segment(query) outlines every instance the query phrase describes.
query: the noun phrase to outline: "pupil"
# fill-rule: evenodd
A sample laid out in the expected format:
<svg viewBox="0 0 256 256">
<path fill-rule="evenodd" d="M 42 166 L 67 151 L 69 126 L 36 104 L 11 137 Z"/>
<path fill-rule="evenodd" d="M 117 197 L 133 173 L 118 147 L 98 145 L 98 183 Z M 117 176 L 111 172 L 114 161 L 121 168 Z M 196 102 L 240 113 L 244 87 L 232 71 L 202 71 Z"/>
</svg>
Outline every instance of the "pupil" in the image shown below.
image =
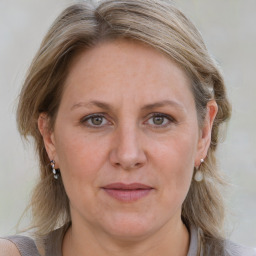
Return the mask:
<svg viewBox="0 0 256 256">
<path fill-rule="evenodd" d="M 155 122 L 153 123 L 159 125 L 163 123 L 163 117 L 154 117 L 153 121 Z"/>
<path fill-rule="evenodd" d="M 92 119 L 92 123 L 95 125 L 100 125 L 102 122 L 102 117 L 93 117 Z"/>
</svg>

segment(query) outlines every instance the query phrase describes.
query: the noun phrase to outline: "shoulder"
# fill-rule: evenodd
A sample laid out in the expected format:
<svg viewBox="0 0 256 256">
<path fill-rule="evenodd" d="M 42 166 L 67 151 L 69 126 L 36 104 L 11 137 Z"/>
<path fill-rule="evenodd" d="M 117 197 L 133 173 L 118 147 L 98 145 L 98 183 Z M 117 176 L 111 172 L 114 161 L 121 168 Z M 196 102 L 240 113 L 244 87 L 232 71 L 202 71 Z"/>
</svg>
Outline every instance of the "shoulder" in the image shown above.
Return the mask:
<svg viewBox="0 0 256 256">
<path fill-rule="evenodd" d="M 25 236 L 18 235 L 14 235 L 14 236 L 5 237 L 2 239 L 0 239 L 0 256 L 40 256 L 39 252 L 35 243 L 33 239 L 29 237 Z"/>
<path fill-rule="evenodd" d="M 0 238 L 0 255 L 9 256 L 21 256 L 21 253 L 20 255 L 19 251 L 14 243 L 7 239 Z"/>
<path fill-rule="evenodd" d="M 239 255 L 246 256 L 256 256 L 256 249 L 251 248 L 240 245 L 235 243 L 228 240 L 226 241 L 225 242 L 225 250 L 228 256 L 241 256 Z"/>
<path fill-rule="evenodd" d="M 225 256 L 256 256 L 256 249 L 250 248 L 233 242 L 227 239 L 215 238 L 204 236 L 203 239 L 203 255 L 206 256 L 220 256 L 218 255 Z"/>
</svg>

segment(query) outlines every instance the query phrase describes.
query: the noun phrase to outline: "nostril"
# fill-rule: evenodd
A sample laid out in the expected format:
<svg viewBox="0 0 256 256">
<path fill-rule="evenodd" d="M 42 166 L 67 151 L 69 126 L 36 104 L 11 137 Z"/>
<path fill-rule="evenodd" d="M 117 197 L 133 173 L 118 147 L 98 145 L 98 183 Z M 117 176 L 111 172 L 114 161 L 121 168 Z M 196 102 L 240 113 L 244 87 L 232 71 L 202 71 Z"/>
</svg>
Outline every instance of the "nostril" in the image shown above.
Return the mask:
<svg viewBox="0 0 256 256">
<path fill-rule="evenodd" d="M 142 166 L 144 164 L 140 163 L 134 163 L 136 164 L 132 164 L 124 166 L 123 166 L 125 170 L 130 170 L 138 168 Z"/>
<path fill-rule="evenodd" d="M 119 143 L 119 147 L 114 148 L 110 151 L 109 158 L 111 164 L 116 168 L 121 168 L 124 170 L 129 170 L 141 168 L 147 161 L 147 158 L 144 151 L 139 147 L 138 148 L 124 147 L 123 143 L 121 148 Z"/>
</svg>

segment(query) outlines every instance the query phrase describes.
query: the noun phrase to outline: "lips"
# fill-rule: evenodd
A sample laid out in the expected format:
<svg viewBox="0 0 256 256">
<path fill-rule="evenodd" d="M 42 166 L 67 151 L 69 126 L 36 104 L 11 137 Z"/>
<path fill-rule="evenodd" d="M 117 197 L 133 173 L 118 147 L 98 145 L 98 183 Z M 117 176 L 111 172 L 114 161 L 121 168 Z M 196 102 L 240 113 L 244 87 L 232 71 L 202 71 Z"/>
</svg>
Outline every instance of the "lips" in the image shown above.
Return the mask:
<svg viewBox="0 0 256 256">
<path fill-rule="evenodd" d="M 112 183 L 114 184 L 110 184 L 103 187 L 106 189 L 110 189 L 125 190 L 130 190 L 147 189 L 151 189 L 153 188 L 144 184 L 136 183 L 129 184 L 119 183 Z"/>
<path fill-rule="evenodd" d="M 113 183 L 107 185 L 103 187 L 103 190 L 111 197 L 123 202 L 130 202 L 135 201 L 147 196 L 148 195 L 152 192 L 153 188 L 147 185 L 139 183 L 123 184 L 125 183 Z"/>
</svg>

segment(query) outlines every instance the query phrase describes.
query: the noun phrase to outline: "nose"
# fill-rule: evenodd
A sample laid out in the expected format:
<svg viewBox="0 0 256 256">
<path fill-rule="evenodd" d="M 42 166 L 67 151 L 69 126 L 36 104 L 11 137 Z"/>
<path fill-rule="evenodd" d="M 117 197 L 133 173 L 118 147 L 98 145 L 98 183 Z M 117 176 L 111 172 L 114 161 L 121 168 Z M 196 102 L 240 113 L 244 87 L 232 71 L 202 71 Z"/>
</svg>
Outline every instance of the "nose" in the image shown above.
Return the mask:
<svg viewBox="0 0 256 256">
<path fill-rule="evenodd" d="M 147 158 L 141 142 L 141 137 L 139 133 L 136 128 L 127 127 L 127 128 L 123 127 L 116 131 L 115 137 L 113 142 L 112 149 L 110 153 L 110 161 L 113 166 L 121 168 L 125 170 L 130 170 L 139 168 L 145 165 Z"/>
</svg>

